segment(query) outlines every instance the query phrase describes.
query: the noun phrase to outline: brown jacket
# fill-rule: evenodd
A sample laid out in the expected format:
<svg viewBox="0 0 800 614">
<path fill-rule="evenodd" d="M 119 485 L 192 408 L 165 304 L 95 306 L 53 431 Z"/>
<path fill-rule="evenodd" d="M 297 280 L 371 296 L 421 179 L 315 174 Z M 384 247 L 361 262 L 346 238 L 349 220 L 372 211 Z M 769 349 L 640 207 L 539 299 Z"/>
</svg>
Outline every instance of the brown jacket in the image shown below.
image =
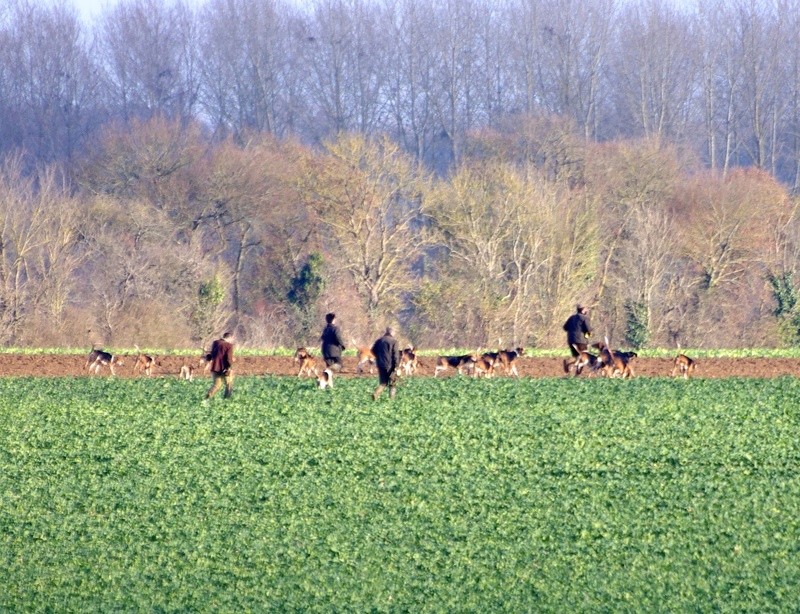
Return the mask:
<svg viewBox="0 0 800 614">
<path fill-rule="evenodd" d="M 233 351 L 233 344 L 223 339 L 218 339 L 213 342 L 211 350 L 207 358 L 211 364 L 210 368 L 213 373 L 226 373 L 232 368 L 234 360 Z"/>
</svg>

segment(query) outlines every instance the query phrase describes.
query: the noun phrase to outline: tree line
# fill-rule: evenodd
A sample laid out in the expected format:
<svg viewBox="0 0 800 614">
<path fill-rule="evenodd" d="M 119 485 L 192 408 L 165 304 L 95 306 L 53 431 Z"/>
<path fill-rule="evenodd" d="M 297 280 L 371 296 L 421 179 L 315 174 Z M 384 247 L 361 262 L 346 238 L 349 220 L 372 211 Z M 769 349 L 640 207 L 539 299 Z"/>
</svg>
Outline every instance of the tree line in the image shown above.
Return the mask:
<svg viewBox="0 0 800 614">
<path fill-rule="evenodd" d="M 800 344 L 800 307 L 795 283 L 800 254 L 796 185 L 800 49 L 792 2 L 703 2 L 686 9 L 664 1 L 564 0 L 481 2 L 319 0 L 299 7 L 287 1 L 209 0 L 198 8 L 152 0 L 123 0 L 109 7 L 90 28 L 68 4 L 13 0 L 0 9 L 0 343 L 19 345 L 87 345 L 87 328 L 108 344 L 199 347 L 223 327 L 235 326 L 252 346 L 315 344 L 324 312 L 335 310 L 351 341 L 363 343 L 391 322 L 416 346 L 563 345 L 561 325 L 578 301 L 590 305 L 595 328 L 628 345 L 727 347 Z"/>
<path fill-rule="evenodd" d="M 264 346 L 316 345 L 324 312 L 335 311 L 351 342 L 365 343 L 388 324 L 398 325 L 405 339 L 422 347 L 562 346 L 561 325 L 578 301 L 590 306 L 596 330 L 630 346 L 733 347 L 800 343 L 800 305 L 796 283 L 800 254 L 799 200 L 768 172 L 748 167 L 724 174 L 704 168 L 694 156 L 654 138 L 599 143 L 585 140 L 580 129 L 564 118 L 528 118 L 504 129 L 469 133 L 459 165 L 444 177 L 432 172 L 391 137 L 343 133 L 317 147 L 260 133 L 240 142 L 209 140 L 201 125 L 162 118 L 107 127 L 69 176 L 59 164 L 33 166 L 23 154 L 5 157 L 0 172 L 0 342 L 18 345 L 86 345 L 88 327 L 108 343 L 197 348 L 225 327 L 235 326 L 248 344 Z"/>
<path fill-rule="evenodd" d="M 517 116 L 557 116 L 570 119 L 588 141 L 657 137 L 695 152 L 705 166 L 725 172 L 737 166 L 753 166 L 770 172 L 796 192 L 800 176 L 800 0 L 448 0 L 310 0 L 206 0 L 196 5 L 182 0 L 116 0 L 88 25 L 67 1 L 7 0 L 0 8 L 0 149 L 7 151 L 22 147 L 44 162 L 79 159 L 86 144 L 107 122 L 145 121 L 156 116 L 183 121 L 200 120 L 219 138 L 265 132 L 317 144 L 339 133 L 388 134 L 417 159 L 442 173 L 460 162 L 469 132 L 514 121 Z"/>
</svg>

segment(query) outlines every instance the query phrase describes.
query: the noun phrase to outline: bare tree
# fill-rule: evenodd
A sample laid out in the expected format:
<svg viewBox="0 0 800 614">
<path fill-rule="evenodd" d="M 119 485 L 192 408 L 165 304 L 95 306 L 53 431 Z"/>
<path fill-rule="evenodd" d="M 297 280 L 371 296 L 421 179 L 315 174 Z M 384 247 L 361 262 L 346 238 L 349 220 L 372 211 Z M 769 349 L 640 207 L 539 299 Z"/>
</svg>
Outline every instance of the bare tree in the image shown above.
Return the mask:
<svg viewBox="0 0 800 614">
<path fill-rule="evenodd" d="M 721 3 L 716 6 L 709 6 L 714 19 L 709 25 L 713 40 L 720 52 L 714 59 L 717 65 L 711 64 L 710 73 L 704 80 L 707 90 L 705 95 L 707 99 L 706 107 L 713 115 L 707 114 L 706 123 L 714 128 L 718 126 L 719 136 L 713 153 L 719 158 L 718 166 L 725 175 L 735 163 L 739 143 L 737 136 L 740 124 L 742 111 L 740 102 L 743 78 L 742 65 L 733 42 L 737 39 L 736 24 L 727 3 Z"/>
<path fill-rule="evenodd" d="M 622 8 L 617 45 L 613 53 L 614 65 L 613 90 L 620 99 L 621 108 L 616 109 L 620 132 L 652 137 L 683 140 L 689 131 L 694 92 L 697 84 L 695 64 L 695 42 L 692 36 L 689 16 L 660 0 L 646 0 Z"/>
<path fill-rule="evenodd" d="M 630 240 L 621 254 L 618 272 L 620 276 L 618 293 L 626 318 L 625 328 L 629 338 L 636 345 L 643 345 L 659 338 L 667 321 L 664 315 L 673 309 L 674 294 L 670 284 L 679 268 L 680 254 L 680 244 L 677 237 L 677 226 L 667 207 L 672 195 L 667 192 L 661 202 L 635 202 L 628 213 L 630 225 Z"/>
<path fill-rule="evenodd" d="M 314 0 L 307 22 L 307 32 L 304 58 L 309 73 L 306 85 L 316 130 L 315 137 L 319 139 L 345 131 L 356 131 L 366 134 L 383 130 L 386 111 L 384 102 L 385 76 L 384 60 L 386 55 L 378 20 L 379 9 L 369 0 Z"/>
<path fill-rule="evenodd" d="M 595 0 L 591 2 L 577 2 L 573 0 L 550 0 L 544 2 L 540 22 L 543 35 L 541 39 L 542 47 L 539 74 L 540 84 L 538 88 L 544 105 L 549 112 L 572 117 L 578 123 L 587 139 L 597 137 L 598 131 L 599 109 L 602 71 L 607 61 L 608 47 L 611 41 L 612 27 L 616 14 L 616 3 L 612 0 Z"/>
<path fill-rule="evenodd" d="M 45 6 L 25 0 L 18 0 L 8 4 L 8 14 L 0 17 L 0 124 L 0 149 L 7 150 L 13 147 L 23 147 L 43 162 L 72 158 L 97 118 L 97 83 L 96 68 L 90 56 L 84 28 L 76 12 L 63 4 Z"/>
<path fill-rule="evenodd" d="M 189 232 L 197 228 L 204 212 L 193 202 L 201 177 L 205 172 L 202 163 L 207 148 L 197 123 L 186 124 L 157 117 L 145 122 L 134 119 L 129 125 L 110 124 L 98 136 L 76 173 L 77 183 L 91 194 L 107 194 L 123 199 L 134 198 L 148 202 L 151 206 L 169 213 L 181 226 L 182 230 Z"/>
<path fill-rule="evenodd" d="M 104 71 L 104 88 L 112 115 L 127 120 L 163 115 L 167 117 L 186 121 L 194 117 L 198 95 L 198 82 L 194 14 L 182 0 L 165 3 L 158 0 L 121 0 L 102 16 L 99 33 L 99 49 Z"/>
<path fill-rule="evenodd" d="M 17 343 L 31 332 L 25 328 L 40 309 L 59 321 L 71 296 L 74 285 L 73 273 L 82 259 L 78 246 L 78 233 L 75 213 L 77 208 L 61 175 L 55 167 L 42 168 L 38 173 L 26 174 L 22 159 L 18 156 L 7 159 L 0 170 L 0 338 L 7 343 Z"/>
<path fill-rule="evenodd" d="M 775 170 L 777 130 L 783 119 L 784 105 L 780 98 L 781 85 L 785 77 L 781 64 L 786 38 L 783 33 L 783 14 L 778 15 L 771 3 L 753 3 L 746 0 L 723 2 L 699 3 L 698 10 L 701 31 L 707 34 L 708 44 L 704 47 L 703 72 L 703 106 L 708 156 L 712 168 L 720 168 L 725 175 L 734 165 L 753 164 Z"/>
<path fill-rule="evenodd" d="M 700 268 L 702 279 L 702 290 L 712 290 L 721 286 L 735 284 L 748 274 L 750 265 L 765 257 L 771 259 L 770 249 L 766 247 L 772 244 L 773 231 L 776 221 L 776 212 L 780 212 L 782 199 L 775 200 L 775 191 L 771 189 L 771 183 L 759 172 L 737 171 L 726 181 L 715 181 L 711 178 L 696 183 L 691 206 L 687 208 L 688 224 L 684 237 L 687 244 L 687 249 Z M 772 197 L 768 200 L 763 198 L 766 192 Z"/>
<path fill-rule="evenodd" d="M 533 2 L 529 0 L 514 0 L 509 2 L 504 17 L 510 33 L 506 42 L 509 62 L 511 63 L 509 79 L 516 97 L 516 109 L 519 114 L 531 115 L 539 111 L 542 100 L 540 89 L 542 82 L 541 76 L 543 47 L 542 38 L 545 32 L 542 26 L 542 7 L 539 2 Z"/>
<path fill-rule="evenodd" d="M 208 244 L 214 247 L 211 252 L 217 261 L 229 261 L 232 306 L 234 313 L 240 314 L 242 302 L 242 277 L 252 254 L 259 252 L 265 238 L 260 211 L 269 207 L 270 200 L 270 188 L 255 148 L 251 150 L 242 150 L 229 141 L 216 150 L 209 166 L 207 175 L 202 182 L 199 200 L 202 205 L 203 215 L 199 218 L 212 239 Z"/>
<path fill-rule="evenodd" d="M 476 81 L 480 79 L 477 40 L 478 24 L 489 12 L 483 13 L 475 0 L 452 0 L 433 7 L 435 32 L 434 63 L 436 74 L 430 93 L 437 124 L 444 146 L 450 149 L 447 153 L 453 162 L 458 162 L 466 133 L 474 124 L 476 109 Z"/>
<path fill-rule="evenodd" d="M 743 144 L 751 162 L 758 167 L 776 173 L 778 129 L 782 122 L 785 104 L 782 89 L 786 76 L 783 67 L 782 57 L 786 39 L 783 33 L 783 15 L 766 2 L 757 9 L 752 3 L 742 1 L 736 6 L 739 23 L 739 42 L 743 72 L 742 95 L 747 114 L 742 128 L 748 129 Z"/>
<path fill-rule="evenodd" d="M 143 199 L 99 195 L 90 200 L 80 228 L 87 254 L 80 278 L 83 282 L 80 304 L 108 343 L 127 343 L 137 342 L 163 345 L 184 344 L 191 334 L 190 321 L 201 284 L 224 266 L 205 256 L 195 243 L 176 240 L 176 229 L 167 212 L 156 208 Z"/>
<path fill-rule="evenodd" d="M 785 47 L 782 56 L 785 60 L 785 70 L 787 77 L 787 90 L 785 94 L 788 105 L 787 110 L 786 125 L 782 141 L 787 151 L 785 165 L 787 170 L 789 183 L 794 193 L 798 193 L 800 189 L 800 39 L 795 35 L 800 29 L 800 4 L 795 0 L 786 0 L 779 7 L 779 12 L 787 21 L 785 29 L 787 33 Z"/>
<path fill-rule="evenodd" d="M 598 212 L 600 231 L 598 268 L 593 287 L 598 316 L 604 320 L 609 333 L 616 337 L 624 327 L 625 301 L 641 304 L 649 316 L 652 309 L 655 290 L 659 285 L 667 266 L 663 263 L 669 252 L 669 245 L 662 243 L 657 224 L 669 224 L 669 209 L 681 172 L 681 161 L 674 149 L 663 147 L 658 140 L 636 143 L 622 143 L 594 149 L 586 158 L 586 175 L 589 191 L 599 202 Z M 644 324 L 649 327 L 651 320 L 646 319 Z"/>
<path fill-rule="evenodd" d="M 468 342 L 484 345 L 500 338 L 519 343 L 550 340 L 569 303 L 586 291 L 596 268 L 597 232 L 594 212 L 580 193 L 543 179 L 531 166 L 519 171 L 511 165 L 490 163 L 464 167 L 448 182 L 442 182 L 430 197 L 426 213 L 430 217 L 434 240 L 446 250 L 439 274 L 438 290 L 451 304 L 448 315 L 453 330 L 459 330 Z M 429 287 L 423 298 L 428 304 L 420 303 L 421 311 L 432 310 L 435 318 L 442 307 Z"/>
<path fill-rule="evenodd" d="M 398 141 L 419 160 L 428 160 L 434 126 L 433 107 L 431 98 L 434 78 L 434 65 L 431 48 L 433 41 L 432 27 L 424 4 L 415 0 L 402 0 L 395 2 L 387 0 L 384 15 L 384 22 L 390 33 L 387 43 L 391 62 L 386 62 L 388 102 L 391 116 L 391 133 L 395 135 Z"/>
<path fill-rule="evenodd" d="M 298 187 L 318 213 L 323 229 L 324 245 L 334 259 L 334 270 L 345 272 L 352 278 L 369 318 L 373 333 L 381 326 L 380 318 L 396 318 L 403 293 L 414 289 L 412 267 L 424 248 L 416 228 L 420 221 L 420 204 L 423 186 L 418 167 L 387 138 L 371 141 L 357 135 L 341 135 L 338 139 L 327 144 L 324 157 L 311 161 L 313 168 L 304 173 L 305 178 Z"/>
<path fill-rule="evenodd" d="M 297 66 L 302 57 L 300 51 L 306 42 L 299 14 L 288 3 L 281 0 L 262 1 L 258 0 L 210 0 L 202 11 L 201 55 L 202 73 L 202 106 L 219 132 L 240 136 L 253 131 L 263 131 L 281 136 L 286 134 L 296 123 L 295 116 L 302 114 L 305 104 L 301 97 L 303 67 Z"/>
</svg>

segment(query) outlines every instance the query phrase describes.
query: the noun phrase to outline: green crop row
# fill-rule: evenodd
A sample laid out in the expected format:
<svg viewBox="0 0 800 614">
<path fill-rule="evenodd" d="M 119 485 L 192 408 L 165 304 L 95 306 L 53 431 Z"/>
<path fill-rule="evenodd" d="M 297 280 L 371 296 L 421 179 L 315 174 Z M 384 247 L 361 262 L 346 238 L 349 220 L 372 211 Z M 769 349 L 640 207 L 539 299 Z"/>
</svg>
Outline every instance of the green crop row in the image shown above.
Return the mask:
<svg viewBox="0 0 800 614">
<path fill-rule="evenodd" d="M 370 401 L 372 379 L 338 380 L 334 391 L 318 391 L 308 379 L 257 377 L 238 379 L 234 399 L 200 402 L 208 381 L 130 380 L 108 378 L 2 379 L 0 392 L 0 611 L 457 611 L 461 612 L 580 611 L 793 611 L 800 602 L 800 384 L 794 378 L 706 380 L 614 380 L 422 378 L 402 382 L 395 400 Z"/>
</svg>

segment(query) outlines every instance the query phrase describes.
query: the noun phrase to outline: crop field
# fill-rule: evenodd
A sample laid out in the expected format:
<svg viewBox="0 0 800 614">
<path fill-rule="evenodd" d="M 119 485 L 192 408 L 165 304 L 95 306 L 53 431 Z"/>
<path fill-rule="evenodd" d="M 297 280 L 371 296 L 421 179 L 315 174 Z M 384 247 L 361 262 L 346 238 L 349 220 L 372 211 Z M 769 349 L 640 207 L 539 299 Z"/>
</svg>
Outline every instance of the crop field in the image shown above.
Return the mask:
<svg viewBox="0 0 800 614">
<path fill-rule="evenodd" d="M 660 376 L 630 380 L 542 378 L 532 379 L 411 378 L 402 382 L 396 399 L 371 402 L 374 378 L 341 378 L 333 391 L 318 391 L 311 380 L 269 376 L 239 377 L 233 399 L 201 404 L 209 379 L 76 377 L 0 378 L 0 611 L 457 611 L 461 612 L 586 611 L 795 611 L 800 600 L 800 380 L 793 377 L 674 380 Z"/>
</svg>

